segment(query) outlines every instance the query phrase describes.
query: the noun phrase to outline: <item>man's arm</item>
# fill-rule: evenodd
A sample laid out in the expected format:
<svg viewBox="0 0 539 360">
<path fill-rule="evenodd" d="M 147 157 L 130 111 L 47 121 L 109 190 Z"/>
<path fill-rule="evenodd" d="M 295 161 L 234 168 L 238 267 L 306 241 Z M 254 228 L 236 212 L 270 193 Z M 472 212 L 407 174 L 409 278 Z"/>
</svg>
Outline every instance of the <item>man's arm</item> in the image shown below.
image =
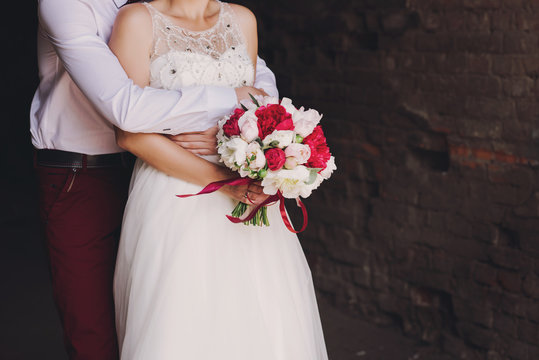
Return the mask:
<svg viewBox="0 0 539 360">
<path fill-rule="evenodd" d="M 118 128 L 131 132 L 152 132 L 170 134 L 204 130 L 214 125 L 217 119 L 231 112 L 238 102 L 234 89 L 215 86 L 199 86 L 186 88 L 179 92 L 137 87 L 128 77 L 122 67 L 103 39 L 97 36 L 97 27 L 92 9 L 82 2 L 75 0 L 41 0 L 39 4 L 40 25 L 44 33 L 52 43 L 63 65 L 73 80 L 95 107 Z M 276 91 L 275 85 L 271 86 L 272 74 L 268 76 L 269 68 L 261 66 L 266 91 Z"/>
<path fill-rule="evenodd" d="M 257 56 L 256 74 L 256 78 L 254 86 L 256 88 L 262 89 L 269 95 L 278 98 L 279 94 L 278 90 L 276 86 L 276 81 L 274 73 L 268 68 L 264 60 Z"/>
</svg>

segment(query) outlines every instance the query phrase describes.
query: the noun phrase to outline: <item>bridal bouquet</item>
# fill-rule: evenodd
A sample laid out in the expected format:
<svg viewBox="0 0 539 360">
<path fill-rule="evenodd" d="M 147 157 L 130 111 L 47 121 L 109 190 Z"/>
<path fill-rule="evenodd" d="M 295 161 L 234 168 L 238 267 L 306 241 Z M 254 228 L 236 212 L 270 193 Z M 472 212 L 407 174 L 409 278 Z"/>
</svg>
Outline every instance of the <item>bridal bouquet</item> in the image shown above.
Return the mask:
<svg viewBox="0 0 539 360">
<path fill-rule="evenodd" d="M 271 97 L 251 96 L 251 101 L 244 101 L 233 113 L 219 121 L 218 144 L 217 149 L 223 163 L 231 169 L 239 173 L 240 178 L 211 183 L 197 194 L 177 195 L 181 198 L 211 193 L 226 185 L 239 185 L 260 180 L 264 193 L 271 196 L 252 210 L 250 205 L 240 202 L 234 209 L 231 216 L 226 216 L 233 222 L 264 226 L 268 226 L 267 208 L 271 203 L 278 202 L 283 221 L 289 230 L 296 233 L 303 231 L 307 225 L 307 211 L 299 197 L 307 198 L 325 180 L 329 178 L 336 168 L 335 159 L 331 154 L 322 129 L 319 123 L 322 117 L 315 109 L 296 108 L 288 98 L 279 99 Z M 295 231 L 288 219 L 283 198 L 296 199 L 298 206 L 302 209 L 304 221 L 302 229 Z M 244 216 L 249 209 L 249 214 Z"/>
<path fill-rule="evenodd" d="M 238 172 L 241 177 L 261 181 L 264 193 L 271 196 L 267 203 L 281 200 L 281 212 L 287 226 L 291 229 L 284 209 L 283 198 L 296 199 L 306 215 L 305 209 L 298 197 L 306 198 L 325 180 L 329 178 L 336 167 L 334 158 L 331 154 L 322 129 L 319 123 L 322 117 L 315 109 L 296 108 L 288 98 L 284 98 L 280 101 L 272 97 L 251 97 L 251 101 L 242 102 L 241 107 L 236 109 L 233 114 L 224 118 L 219 122 L 218 143 L 218 151 L 224 164 L 231 169 Z M 266 203 L 241 220 L 247 224 L 260 225 L 268 225 Z M 231 219 L 237 221 L 251 206 L 240 202 L 233 211 Z"/>
</svg>

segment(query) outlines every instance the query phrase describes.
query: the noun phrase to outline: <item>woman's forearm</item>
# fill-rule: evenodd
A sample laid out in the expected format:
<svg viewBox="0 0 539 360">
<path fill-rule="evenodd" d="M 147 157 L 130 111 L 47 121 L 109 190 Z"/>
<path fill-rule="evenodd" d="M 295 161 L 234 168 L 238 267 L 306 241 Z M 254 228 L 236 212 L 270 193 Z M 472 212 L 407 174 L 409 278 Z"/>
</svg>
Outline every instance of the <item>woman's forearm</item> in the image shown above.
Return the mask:
<svg viewBox="0 0 539 360">
<path fill-rule="evenodd" d="M 135 133 L 128 133 L 116 128 L 117 141 L 119 146 L 132 153 L 163 173 L 201 186 L 205 186 L 212 182 L 238 177 L 238 173 L 233 173 L 226 168 L 219 166 L 197 156 L 177 145 L 172 141 L 163 135 L 157 134 Z M 245 184 L 233 186 L 225 185 L 219 191 L 237 201 L 257 205 L 266 200 L 268 196 L 263 193 L 262 187 L 258 184 Z"/>
<path fill-rule="evenodd" d="M 234 177 L 232 173 L 225 168 L 212 163 L 195 155 L 179 146 L 163 135 L 158 134 L 128 133 L 116 128 L 117 136 L 117 141 L 119 146 L 132 153 L 160 171 L 174 177 L 202 186 L 208 185 L 208 183 Z"/>
</svg>

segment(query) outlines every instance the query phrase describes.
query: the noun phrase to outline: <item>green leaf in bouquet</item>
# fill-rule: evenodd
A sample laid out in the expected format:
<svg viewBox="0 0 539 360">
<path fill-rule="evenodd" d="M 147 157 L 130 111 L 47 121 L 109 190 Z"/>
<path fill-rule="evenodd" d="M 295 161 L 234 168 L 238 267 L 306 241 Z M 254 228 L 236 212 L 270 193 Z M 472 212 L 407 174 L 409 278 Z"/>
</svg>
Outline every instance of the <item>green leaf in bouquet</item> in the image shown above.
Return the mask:
<svg viewBox="0 0 539 360">
<path fill-rule="evenodd" d="M 260 146 L 262 148 L 264 148 L 264 145 L 261 139 L 257 137 L 255 140 Z"/>
<path fill-rule="evenodd" d="M 269 143 L 269 147 L 275 148 L 273 147 L 278 147 L 279 143 L 279 141 L 275 140 Z"/>
<path fill-rule="evenodd" d="M 245 105 L 241 104 L 240 104 L 242 108 L 244 111 L 248 111 L 248 109 Z"/>
<path fill-rule="evenodd" d="M 298 134 L 296 134 L 295 141 L 297 143 L 301 144 L 303 142 L 304 138 Z"/>
<path fill-rule="evenodd" d="M 310 174 L 309 178 L 305 183 L 306 185 L 310 185 L 314 183 L 316 181 L 317 177 L 319 171 L 323 169 L 319 168 L 312 168 L 308 170 L 310 170 Z"/>
<path fill-rule="evenodd" d="M 254 96 L 250 93 L 249 94 L 249 95 L 253 102 L 257 107 L 260 107 L 260 104 L 259 103 Z"/>
<path fill-rule="evenodd" d="M 256 159 L 256 155 L 252 155 L 250 159 L 250 161 L 254 161 Z"/>
</svg>

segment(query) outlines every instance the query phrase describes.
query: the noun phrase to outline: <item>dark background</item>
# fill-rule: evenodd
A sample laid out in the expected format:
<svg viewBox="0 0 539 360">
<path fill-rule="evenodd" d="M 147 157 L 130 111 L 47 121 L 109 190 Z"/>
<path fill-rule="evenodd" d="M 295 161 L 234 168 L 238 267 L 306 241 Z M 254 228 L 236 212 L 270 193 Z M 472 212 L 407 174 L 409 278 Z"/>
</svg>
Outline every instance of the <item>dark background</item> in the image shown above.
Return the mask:
<svg viewBox="0 0 539 360">
<path fill-rule="evenodd" d="M 17 359 L 62 359 L 55 355 L 55 349 L 62 350 L 62 338 L 53 304 L 45 253 L 37 220 L 37 195 L 33 169 L 32 150 L 29 131 L 29 110 L 32 97 L 38 83 L 38 76 L 36 59 L 37 1 L 24 0 L 5 4 L 1 32 L 2 36 L 1 107 L 2 129 L 0 133 L 0 271 L 1 275 L 0 290 L 0 358 L 8 360 Z"/>
<path fill-rule="evenodd" d="M 436 349 L 451 359 L 539 359 L 539 29 L 539 3 L 534 0 L 279 0 L 267 1 L 243 0 L 259 17 L 260 52 L 277 75 L 281 95 L 325 113 L 323 125 L 339 169 L 307 202 L 312 223 L 301 237 L 319 293 L 328 343 L 334 359 L 408 359 L 418 347 Z M 10 2 L 5 13 L 11 21 L 3 23 L 2 122 L 0 158 L 2 198 L 0 260 L 2 275 L 0 357 L 8 359 L 58 358 L 50 355 L 61 349 L 61 338 L 51 299 L 45 258 L 36 221 L 36 199 L 28 125 L 28 109 L 37 81 L 35 57 L 35 2 Z M 443 356 L 419 351 L 417 357 L 431 360 Z M 381 333 L 370 323 L 396 330 Z M 379 345 L 398 349 L 394 354 L 381 351 Z M 409 341 L 394 334 L 404 334 Z"/>
</svg>

